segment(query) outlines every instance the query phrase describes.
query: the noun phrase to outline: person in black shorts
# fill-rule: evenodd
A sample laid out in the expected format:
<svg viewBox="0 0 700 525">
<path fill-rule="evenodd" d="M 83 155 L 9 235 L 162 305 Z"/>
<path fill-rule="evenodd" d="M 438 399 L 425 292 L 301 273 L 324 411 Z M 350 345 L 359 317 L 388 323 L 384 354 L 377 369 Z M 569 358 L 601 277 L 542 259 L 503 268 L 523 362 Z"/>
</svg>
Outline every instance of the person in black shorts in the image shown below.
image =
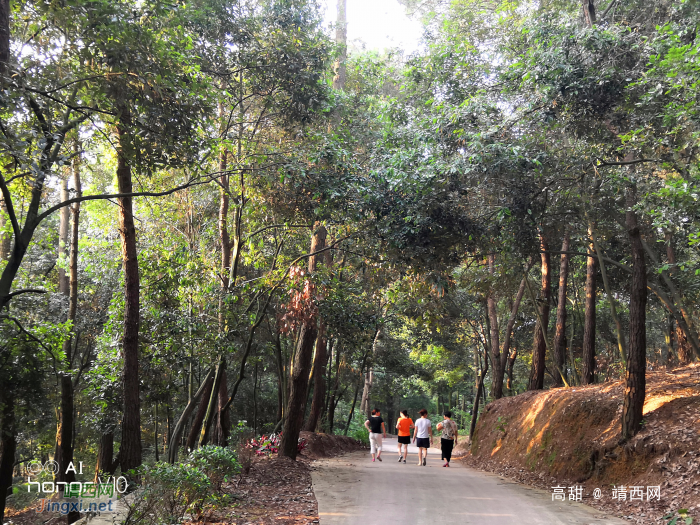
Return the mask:
<svg viewBox="0 0 700 525">
<path fill-rule="evenodd" d="M 413 421 L 408 415 L 407 410 L 402 410 L 399 420 L 397 422 L 396 427 L 398 431 L 398 445 L 397 447 L 399 455 L 398 461 L 406 464 L 408 446 L 410 443 L 410 439 L 411 429 L 415 428 Z M 403 447 L 403 454 L 402 451 L 402 445 Z"/>
<path fill-rule="evenodd" d="M 427 417 L 427 410 L 423 409 L 419 412 L 421 418 L 416 421 L 413 441 L 419 449 L 419 461 L 418 465 L 426 466 L 427 454 L 433 440 L 432 427 L 431 421 Z"/>
</svg>

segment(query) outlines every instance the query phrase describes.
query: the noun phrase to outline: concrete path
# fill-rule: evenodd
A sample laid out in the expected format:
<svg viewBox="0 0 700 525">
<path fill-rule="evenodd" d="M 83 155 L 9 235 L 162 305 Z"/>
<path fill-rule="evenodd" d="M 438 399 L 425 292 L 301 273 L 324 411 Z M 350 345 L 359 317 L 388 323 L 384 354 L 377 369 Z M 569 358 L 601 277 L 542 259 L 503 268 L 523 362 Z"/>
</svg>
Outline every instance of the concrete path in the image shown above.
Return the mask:
<svg viewBox="0 0 700 525">
<path fill-rule="evenodd" d="M 546 525 L 616 525 L 627 523 L 579 503 L 552 502 L 551 493 L 504 480 L 498 476 L 484 473 L 465 467 L 453 459 L 450 468 L 443 468 L 439 449 L 430 449 L 426 467 L 418 466 L 417 448 L 410 446 L 407 464 L 398 463 L 397 442 L 395 438 L 384 440 L 382 462 L 372 462 L 369 452 L 358 452 L 335 458 L 320 460 L 314 463 L 315 469 L 312 473 L 313 487 L 318 502 L 320 525 L 377 525 L 396 524 L 415 525 L 440 523 L 445 524 Z"/>
</svg>

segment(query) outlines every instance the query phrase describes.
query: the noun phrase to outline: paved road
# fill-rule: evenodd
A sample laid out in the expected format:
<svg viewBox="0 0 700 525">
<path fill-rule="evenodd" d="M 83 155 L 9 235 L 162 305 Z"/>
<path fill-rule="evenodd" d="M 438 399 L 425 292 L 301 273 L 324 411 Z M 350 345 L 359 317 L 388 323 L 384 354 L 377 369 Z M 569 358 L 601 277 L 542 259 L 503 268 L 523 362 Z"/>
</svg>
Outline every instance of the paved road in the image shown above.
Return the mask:
<svg viewBox="0 0 700 525">
<path fill-rule="evenodd" d="M 546 525 L 617 525 L 626 523 L 616 518 L 608 517 L 601 512 L 579 503 L 551 502 L 551 493 L 504 480 L 498 476 L 484 473 L 463 466 L 453 459 L 451 468 L 443 468 L 439 449 L 430 449 L 426 467 L 418 466 L 417 448 L 410 446 L 407 464 L 398 463 L 396 438 L 384 440 L 383 462 L 372 462 L 369 452 L 358 452 L 335 458 L 320 460 L 313 464 L 316 468 L 312 473 L 314 491 L 318 502 L 320 525 L 383 525 L 390 524 L 415 525 L 440 523 L 445 524 Z"/>
</svg>

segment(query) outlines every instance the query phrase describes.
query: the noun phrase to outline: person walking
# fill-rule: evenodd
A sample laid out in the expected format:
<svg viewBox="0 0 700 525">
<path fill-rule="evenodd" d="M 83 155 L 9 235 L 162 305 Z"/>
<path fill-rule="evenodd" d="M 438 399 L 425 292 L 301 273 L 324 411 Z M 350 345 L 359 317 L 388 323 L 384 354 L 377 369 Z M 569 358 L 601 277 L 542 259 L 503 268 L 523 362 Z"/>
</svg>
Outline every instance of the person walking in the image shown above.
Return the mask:
<svg viewBox="0 0 700 525">
<path fill-rule="evenodd" d="M 403 409 L 400 413 L 400 417 L 395 427 L 398 429 L 398 449 L 399 457 L 398 462 L 406 463 L 408 446 L 410 443 L 410 439 L 411 429 L 415 428 L 413 421 L 408 415 L 408 411 Z M 402 452 L 402 445 L 403 447 L 403 455 Z"/>
<path fill-rule="evenodd" d="M 458 442 L 458 429 L 456 423 L 451 419 L 452 415 L 451 411 L 445 411 L 444 416 L 444 420 L 437 425 L 437 430 L 442 431 L 441 438 L 441 444 L 442 458 L 445 462 L 444 467 L 449 467 L 453 449 Z"/>
<path fill-rule="evenodd" d="M 372 412 L 370 418 L 365 421 L 365 426 L 369 432 L 369 439 L 371 448 L 372 460 L 374 463 L 375 459 L 381 462 L 382 440 L 382 436 L 386 439 L 386 434 L 385 425 L 380 413 L 379 409 L 375 408 Z"/>
<path fill-rule="evenodd" d="M 416 421 L 415 426 L 413 441 L 419 449 L 419 461 L 418 465 L 426 466 L 427 454 L 430 447 L 433 441 L 432 425 L 431 421 L 427 418 L 427 410 L 421 409 L 419 413 L 421 417 Z"/>
</svg>

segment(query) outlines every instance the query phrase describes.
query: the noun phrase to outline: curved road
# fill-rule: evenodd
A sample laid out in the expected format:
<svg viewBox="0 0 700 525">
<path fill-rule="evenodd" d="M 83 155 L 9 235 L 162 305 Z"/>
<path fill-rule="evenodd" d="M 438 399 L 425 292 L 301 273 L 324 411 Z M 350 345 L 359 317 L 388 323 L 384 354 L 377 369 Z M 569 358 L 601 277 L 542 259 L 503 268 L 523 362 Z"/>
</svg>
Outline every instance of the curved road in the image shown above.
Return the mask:
<svg viewBox="0 0 700 525">
<path fill-rule="evenodd" d="M 430 449 L 426 467 L 418 466 L 417 448 L 410 446 L 407 464 L 398 462 L 396 437 L 384 440 L 382 462 L 372 462 L 369 452 L 357 452 L 340 457 L 316 461 L 312 472 L 313 488 L 317 499 L 321 525 L 383 525 L 396 523 L 407 525 L 435 523 L 452 524 L 539 525 L 618 525 L 624 522 L 580 503 L 552 501 L 551 493 L 504 480 L 498 476 L 470 469 L 453 459 L 450 468 L 443 468 L 439 449 Z"/>
</svg>

